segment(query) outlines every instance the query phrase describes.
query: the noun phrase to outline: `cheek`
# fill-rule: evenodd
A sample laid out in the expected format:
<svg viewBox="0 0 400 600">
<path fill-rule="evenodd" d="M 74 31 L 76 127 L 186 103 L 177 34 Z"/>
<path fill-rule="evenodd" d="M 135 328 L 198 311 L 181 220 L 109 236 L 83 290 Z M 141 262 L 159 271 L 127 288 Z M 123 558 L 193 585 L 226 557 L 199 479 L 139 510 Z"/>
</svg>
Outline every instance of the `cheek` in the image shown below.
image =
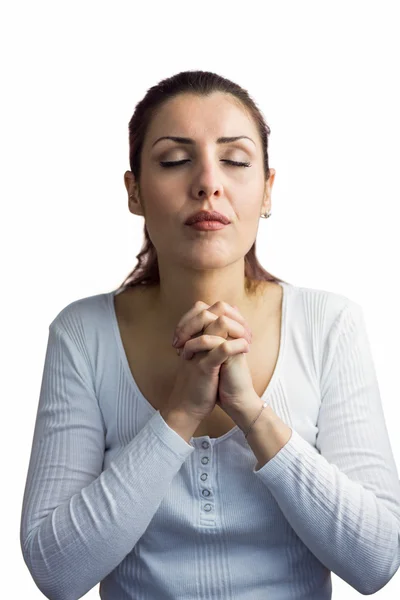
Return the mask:
<svg viewBox="0 0 400 600">
<path fill-rule="evenodd" d="M 145 199 L 146 213 L 146 217 L 154 221 L 173 219 L 176 219 L 181 209 L 176 199 L 179 195 L 173 193 L 169 190 L 153 184 L 143 193 Z"/>
<path fill-rule="evenodd" d="M 170 240 L 171 236 L 176 236 L 177 230 L 184 219 L 182 210 L 182 206 L 175 201 L 175 204 L 171 199 L 171 197 L 164 192 L 155 193 L 154 189 L 152 194 L 146 197 L 146 224 L 150 237 L 154 236 L 160 243 L 165 238 Z M 153 245 L 154 240 L 152 239 Z"/>
<path fill-rule="evenodd" d="M 242 204 L 238 210 L 238 217 L 240 222 L 244 223 L 249 226 L 253 227 L 254 224 L 257 225 L 258 218 L 260 217 L 262 210 L 262 205 L 261 201 L 256 201 L 252 200 L 252 201 Z"/>
<path fill-rule="evenodd" d="M 171 211 L 179 210 L 179 199 L 186 197 L 187 192 L 179 186 L 176 180 L 165 178 L 160 178 L 154 177 L 151 182 L 149 181 L 146 186 L 146 197 L 149 197 L 151 204 L 159 210 L 162 210 L 167 213 Z"/>
</svg>

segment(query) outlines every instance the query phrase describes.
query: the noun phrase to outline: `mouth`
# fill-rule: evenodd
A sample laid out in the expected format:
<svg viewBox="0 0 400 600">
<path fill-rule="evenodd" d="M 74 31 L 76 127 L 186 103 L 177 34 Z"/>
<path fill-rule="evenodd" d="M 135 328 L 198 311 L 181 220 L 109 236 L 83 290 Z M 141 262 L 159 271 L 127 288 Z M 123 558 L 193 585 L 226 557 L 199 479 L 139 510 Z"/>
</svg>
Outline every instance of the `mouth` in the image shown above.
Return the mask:
<svg viewBox="0 0 400 600">
<path fill-rule="evenodd" d="M 212 231 L 219 230 L 225 228 L 228 224 L 223 223 L 220 221 L 201 220 L 203 221 L 198 221 L 188 226 L 194 229 L 201 231 Z"/>
<path fill-rule="evenodd" d="M 230 223 L 230 220 L 224 215 L 214 210 L 209 211 L 201 210 L 193 214 L 187 218 L 185 224 L 190 225 L 198 222 L 202 222 L 206 221 L 213 222 L 217 221 L 225 225 Z"/>
</svg>

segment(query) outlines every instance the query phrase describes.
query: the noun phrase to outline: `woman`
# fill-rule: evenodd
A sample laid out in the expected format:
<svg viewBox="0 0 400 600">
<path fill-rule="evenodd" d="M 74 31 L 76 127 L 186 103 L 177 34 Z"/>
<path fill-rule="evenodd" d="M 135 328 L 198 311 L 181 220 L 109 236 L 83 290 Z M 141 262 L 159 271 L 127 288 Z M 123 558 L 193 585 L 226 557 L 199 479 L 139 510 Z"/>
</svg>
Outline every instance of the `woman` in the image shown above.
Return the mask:
<svg viewBox="0 0 400 600">
<path fill-rule="evenodd" d="M 398 475 L 387 432 L 362 309 L 357 303 L 339 294 L 292 285 L 266 272 L 256 260 L 255 241 L 261 216 L 269 217 L 275 171 L 268 166 L 268 125 L 247 92 L 229 80 L 210 72 L 182 72 L 153 86 L 137 106 L 129 125 L 131 171 L 124 173 L 130 211 L 145 218 L 145 246 L 138 256 L 139 264 L 118 290 L 78 300 L 63 309 L 51 324 L 21 519 L 21 543 L 24 559 L 39 589 L 49 598 L 77 600 L 100 581 L 100 596 L 107 600 L 153 598 L 269 600 L 325 600 L 331 597 L 331 570 L 364 595 L 380 590 L 394 575 L 400 564 L 400 491 Z M 176 351 L 170 344 L 177 337 Z"/>
</svg>

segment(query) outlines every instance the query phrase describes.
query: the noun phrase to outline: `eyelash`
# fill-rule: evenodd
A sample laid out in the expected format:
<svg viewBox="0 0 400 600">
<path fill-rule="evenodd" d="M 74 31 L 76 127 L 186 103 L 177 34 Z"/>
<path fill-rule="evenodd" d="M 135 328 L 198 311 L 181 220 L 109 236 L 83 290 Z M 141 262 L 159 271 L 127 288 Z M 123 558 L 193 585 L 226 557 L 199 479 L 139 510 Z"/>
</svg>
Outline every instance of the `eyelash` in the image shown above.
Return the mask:
<svg viewBox="0 0 400 600">
<path fill-rule="evenodd" d="M 189 159 L 185 159 L 181 161 L 163 161 L 159 164 L 163 167 L 168 168 L 184 164 L 186 161 L 187 163 Z M 226 159 L 222 162 L 225 162 L 232 166 L 246 167 L 250 167 L 252 163 L 246 162 L 237 162 Z"/>
</svg>

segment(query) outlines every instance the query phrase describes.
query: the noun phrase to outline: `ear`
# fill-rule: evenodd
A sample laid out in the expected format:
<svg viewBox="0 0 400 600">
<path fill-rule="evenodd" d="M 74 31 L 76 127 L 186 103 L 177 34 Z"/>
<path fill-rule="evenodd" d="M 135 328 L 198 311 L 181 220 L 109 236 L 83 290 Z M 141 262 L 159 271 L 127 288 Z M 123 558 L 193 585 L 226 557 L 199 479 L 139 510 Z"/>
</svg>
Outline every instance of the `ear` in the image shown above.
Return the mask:
<svg viewBox="0 0 400 600">
<path fill-rule="evenodd" d="M 132 172 L 127 170 L 124 175 L 124 181 L 128 194 L 128 207 L 130 211 L 134 214 L 144 216 L 139 193 L 138 185 Z"/>
<path fill-rule="evenodd" d="M 271 198 L 272 188 L 274 183 L 276 171 L 274 171 L 276 170 L 271 168 L 270 170 L 270 174 L 269 178 L 266 182 L 265 185 L 265 189 L 262 207 L 262 211 L 263 213 L 267 211 L 269 212 L 271 209 Z"/>
</svg>

